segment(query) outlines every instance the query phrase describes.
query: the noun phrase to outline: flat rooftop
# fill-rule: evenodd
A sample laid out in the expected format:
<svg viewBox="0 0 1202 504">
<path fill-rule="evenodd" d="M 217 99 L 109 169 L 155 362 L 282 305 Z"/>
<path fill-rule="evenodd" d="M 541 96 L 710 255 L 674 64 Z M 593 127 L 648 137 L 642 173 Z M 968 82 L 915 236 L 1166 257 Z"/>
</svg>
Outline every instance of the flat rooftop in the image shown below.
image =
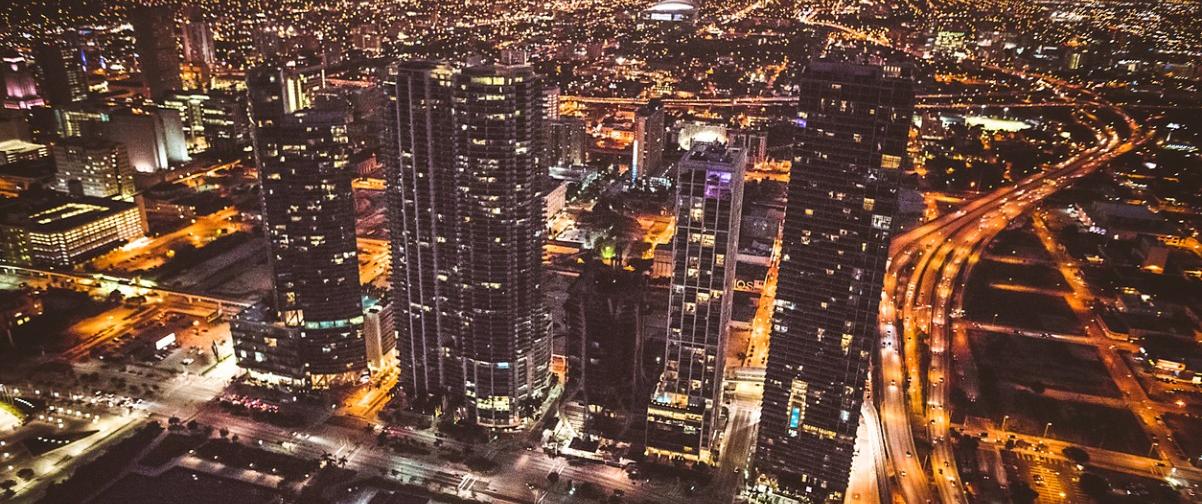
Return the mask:
<svg viewBox="0 0 1202 504">
<path fill-rule="evenodd" d="M 102 198 L 79 196 L 70 196 L 63 193 L 52 192 L 48 194 L 13 200 L 0 208 L 4 223 L 22 227 L 30 231 L 43 232 L 59 232 L 75 228 L 102 218 L 137 207 L 134 203 Z"/>
</svg>

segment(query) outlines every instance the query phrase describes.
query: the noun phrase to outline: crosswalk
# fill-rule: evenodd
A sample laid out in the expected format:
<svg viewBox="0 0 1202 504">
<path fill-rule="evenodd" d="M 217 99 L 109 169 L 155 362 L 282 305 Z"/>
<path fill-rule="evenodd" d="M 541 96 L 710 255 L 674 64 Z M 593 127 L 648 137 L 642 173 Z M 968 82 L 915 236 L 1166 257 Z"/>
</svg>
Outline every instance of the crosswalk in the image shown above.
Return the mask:
<svg viewBox="0 0 1202 504">
<path fill-rule="evenodd" d="M 461 493 L 469 492 L 473 484 L 475 484 L 479 479 L 473 475 L 469 474 L 464 474 L 461 481 L 457 486 L 457 491 Z"/>
</svg>

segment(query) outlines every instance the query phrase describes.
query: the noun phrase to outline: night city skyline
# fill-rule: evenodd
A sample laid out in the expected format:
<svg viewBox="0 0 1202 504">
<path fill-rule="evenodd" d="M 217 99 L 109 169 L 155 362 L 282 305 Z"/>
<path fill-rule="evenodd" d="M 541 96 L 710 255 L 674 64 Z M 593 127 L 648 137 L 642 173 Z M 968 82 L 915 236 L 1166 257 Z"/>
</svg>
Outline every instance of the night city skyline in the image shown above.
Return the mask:
<svg viewBox="0 0 1202 504">
<path fill-rule="evenodd" d="M 385 0 L 38 0 L 0 5 L 0 503 L 360 503 L 1165 504 L 1202 502 L 1202 6 L 1197 0 L 1068 1 L 602 0 L 587 2 Z"/>
</svg>

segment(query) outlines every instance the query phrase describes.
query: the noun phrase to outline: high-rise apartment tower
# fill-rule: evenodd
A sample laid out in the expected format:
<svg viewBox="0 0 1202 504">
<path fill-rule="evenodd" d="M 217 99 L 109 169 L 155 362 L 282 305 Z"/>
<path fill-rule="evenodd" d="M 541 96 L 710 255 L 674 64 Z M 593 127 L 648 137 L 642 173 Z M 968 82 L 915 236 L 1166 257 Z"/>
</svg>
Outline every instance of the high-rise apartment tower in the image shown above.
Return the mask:
<svg viewBox="0 0 1202 504">
<path fill-rule="evenodd" d="M 514 429 L 530 419 L 548 384 L 550 351 L 548 314 L 540 287 L 543 273 L 541 258 L 545 231 L 543 197 L 545 124 L 543 82 L 528 65 L 518 62 L 456 68 L 442 62 L 401 62 L 391 72 L 386 87 L 388 107 L 383 130 L 382 150 L 387 172 L 392 231 L 393 299 L 404 390 L 416 401 L 440 397 L 485 428 Z"/>
<path fill-rule="evenodd" d="M 872 349 L 878 339 L 878 309 L 897 200 L 900 174 L 905 156 L 914 98 L 911 81 L 902 68 L 816 61 L 807 66 L 799 83 L 800 100 L 782 250 L 755 461 L 757 468 L 775 484 L 778 491 L 805 502 L 842 502 L 846 490 Z"/>
</svg>

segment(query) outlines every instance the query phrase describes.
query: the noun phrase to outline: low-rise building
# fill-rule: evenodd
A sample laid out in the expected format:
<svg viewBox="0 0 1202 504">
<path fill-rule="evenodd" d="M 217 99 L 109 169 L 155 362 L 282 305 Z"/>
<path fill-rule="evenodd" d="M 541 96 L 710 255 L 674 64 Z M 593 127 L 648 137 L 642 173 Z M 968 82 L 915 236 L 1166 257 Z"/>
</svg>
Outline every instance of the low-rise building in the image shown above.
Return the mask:
<svg viewBox="0 0 1202 504">
<path fill-rule="evenodd" d="M 0 197 L 11 198 L 19 197 L 23 193 L 34 187 L 43 187 L 53 182 L 55 170 L 53 162 L 47 157 L 34 160 L 27 160 L 5 164 L 0 164 Z"/>
<path fill-rule="evenodd" d="M 1195 340 L 1170 336 L 1161 335 L 1147 338 L 1141 343 L 1139 354 L 1145 361 L 1153 374 L 1166 379 L 1202 384 L 1202 349 Z"/>
<path fill-rule="evenodd" d="M 4 335 L 6 341 L 0 344 L 1 349 L 5 344 L 9 347 L 14 347 L 13 332 L 18 328 L 28 323 L 44 313 L 44 306 L 39 293 L 22 290 L 20 291 L 6 291 L 0 294 L 0 334 Z"/>
<path fill-rule="evenodd" d="M 220 211 L 231 206 L 231 201 L 214 191 L 197 191 L 185 185 L 177 183 L 161 183 L 147 190 L 143 194 L 147 216 L 151 221 L 172 223 L 185 222 Z"/>
<path fill-rule="evenodd" d="M 1088 228 L 1091 231 L 1116 240 L 1132 240 L 1140 236 L 1163 237 L 1170 240 L 1179 233 L 1177 229 L 1156 212 L 1143 205 L 1138 205 L 1104 202 L 1095 202 L 1084 209 L 1084 213 L 1093 225 Z"/>
<path fill-rule="evenodd" d="M 13 200 L 0 209 L 0 259 L 11 264 L 60 267 L 73 267 L 103 252 L 144 235 L 146 231 L 144 215 L 138 204 L 104 198 L 65 195 L 53 192 L 53 195 Z"/>
<path fill-rule="evenodd" d="M 49 155 L 49 151 L 46 145 L 26 141 L 17 139 L 0 140 L 0 165 L 12 163 L 25 160 L 34 160 L 44 158 Z"/>
<path fill-rule="evenodd" d="M 545 218 L 548 224 L 566 205 L 568 182 L 557 181 L 553 179 L 548 179 L 546 183 L 549 187 L 545 197 Z"/>
<path fill-rule="evenodd" d="M 397 364 L 396 337 L 392 306 L 389 296 L 385 295 L 379 299 L 371 298 L 365 299 L 364 334 L 369 369 L 376 373 L 395 368 Z"/>
</svg>

